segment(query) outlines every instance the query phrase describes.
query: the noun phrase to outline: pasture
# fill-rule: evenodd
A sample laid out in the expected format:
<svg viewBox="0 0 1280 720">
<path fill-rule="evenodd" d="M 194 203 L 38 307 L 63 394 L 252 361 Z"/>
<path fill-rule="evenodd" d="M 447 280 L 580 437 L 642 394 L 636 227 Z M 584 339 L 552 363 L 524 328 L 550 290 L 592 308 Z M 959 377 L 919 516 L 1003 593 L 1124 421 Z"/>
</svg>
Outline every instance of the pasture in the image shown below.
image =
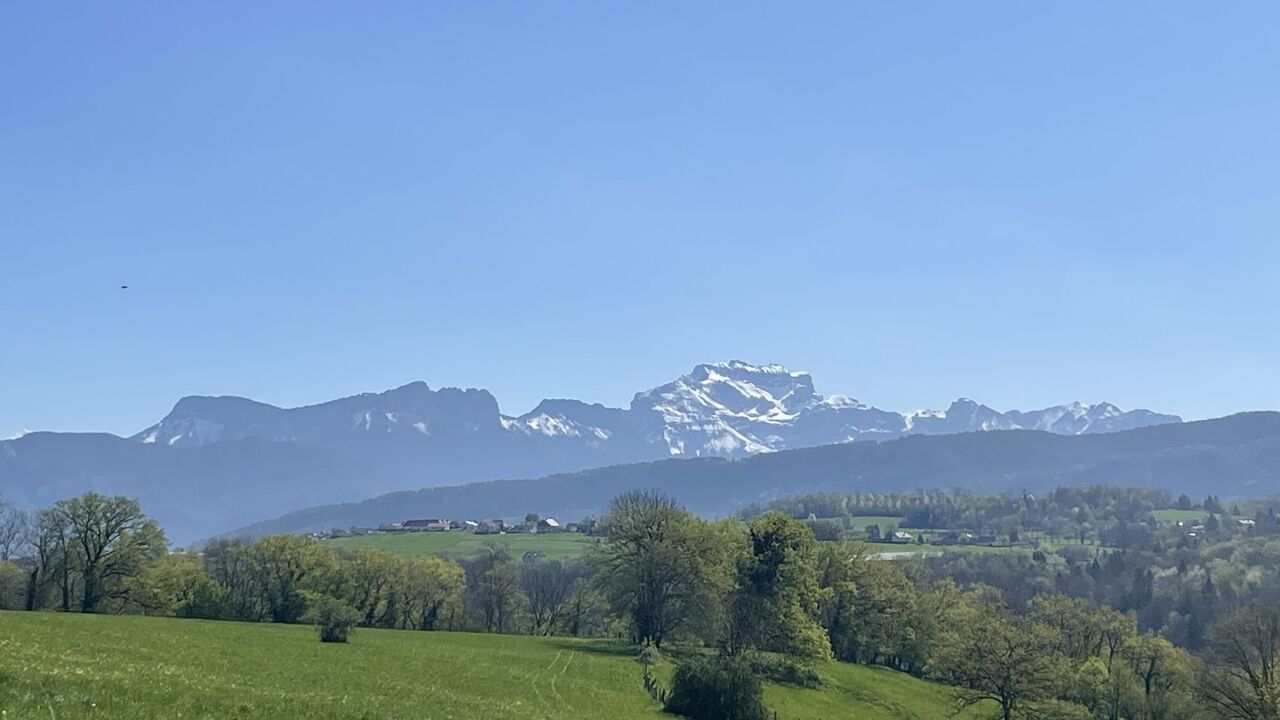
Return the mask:
<svg viewBox="0 0 1280 720">
<path fill-rule="evenodd" d="M 582 556 L 595 539 L 581 533 L 510 533 L 495 535 L 478 535 L 465 531 L 456 530 L 445 532 L 383 533 L 335 538 L 323 541 L 334 547 L 353 550 L 364 549 L 375 549 L 402 556 L 421 555 L 443 555 L 455 558 L 471 557 L 486 552 L 494 543 L 505 545 L 515 559 L 530 551 L 542 552 L 547 559 L 572 559 Z"/>
<path fill-rule="evenodd" d="M 168 720 L 175 718 L 289 720 L 322 717 L 335 720 L 459 720 L 585 718 L 668 718 L 643 690 L 634 649 L 611 641 L 461 633 L 435 633 L 360 629 L 345 646 L 319 643 L 312 627 L 126 616 L 0 612 L 0 717 L 11 720 L 22 718 Z M 818 667 L 826 685 L 818 690 L 767 685 L 765 699 L 781 720 L 931 720 L 947 716 L 952 709 L 950 689 L 889 670 L 826 662 Z M 670 676 L 670 662 L 657 666 L 659 676 Z"/>
</svg>

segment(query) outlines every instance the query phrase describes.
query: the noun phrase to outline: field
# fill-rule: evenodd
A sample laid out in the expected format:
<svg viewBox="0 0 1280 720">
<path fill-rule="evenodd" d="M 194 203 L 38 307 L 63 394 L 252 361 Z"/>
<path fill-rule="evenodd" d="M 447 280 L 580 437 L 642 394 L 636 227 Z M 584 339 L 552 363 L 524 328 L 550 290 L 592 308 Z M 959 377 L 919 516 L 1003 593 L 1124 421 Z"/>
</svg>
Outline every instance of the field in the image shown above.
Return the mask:
<svg viewBox="0 0 1280 720">
<path fill-rule="evenodd" d="M 118 616 L 0 612 L 0 716 L 7 720 L 52 718 L 56 720 L 197 718 L 215 720 L 330 718 L 336 720 L 459 720 L 583 718 L 667 718 L 642 689 L 633 651 L 614 642 L 459 633 L 359 630 L 348 645 L 321 645 L 310 627 Z M 782 720 L 930 720 L 947 716 L 952 708 L 950 690 L 897 672 L 828 662 L 819 668 L 827 684 L 815 691 L 768 685 L 765 699 Z M 669 675 L 669 663 L 658 666 L 660 675 Z"/>
<path fill-rule="evenodd" d="M 896 527 L 902 522 L 904 518 L 899 516 L 852 516 L 850 520 L 849 532 L 864 532 L 870 525 L 878 525 L 882 533 L 890 526 Z M 841 518 L 830 518 L 838 523 Z"/>
<path fill-rule="evenodd" d="M 1193 510 L 1163 509 L 1154 511 L 1153 510 L 1152 515 L 1156 521 L 1162 524 L 1171 524 L 1181 521 L 1195 523 L 1204 521 L 1209 514 L 1204 510 Z"/>
<path fill-rule="evenodd" d="M 568 559 L 580 557 L 595 539 L 580 533 L 515 533 L 496 535 L 478 535 L 463 531 L 442 532 L 389 533 L 337 538 L 324 541 L 334 546 L 349 549 L 378 549 L 397 555 L 420 555 L 439 554 L 457 558 L 468 557 L 484 552 L 489 543 L 504 543 L 517 560 L 526 552 L 535 551 L 542 552 L 547 559 Z"/>
</svg>

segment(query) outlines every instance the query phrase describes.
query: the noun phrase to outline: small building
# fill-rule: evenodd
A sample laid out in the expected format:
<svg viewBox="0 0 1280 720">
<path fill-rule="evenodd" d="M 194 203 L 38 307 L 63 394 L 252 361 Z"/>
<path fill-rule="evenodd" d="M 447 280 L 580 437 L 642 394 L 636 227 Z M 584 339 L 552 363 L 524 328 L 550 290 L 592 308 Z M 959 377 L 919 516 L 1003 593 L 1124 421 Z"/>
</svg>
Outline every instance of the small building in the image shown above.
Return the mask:
<svg viewBox="0 0 1280 720">
<path fill-rule="evenodd" d="M 490 520 L 478 523 L 473 532 L 480 535 L 499 534 L 504 531 L 504 523 L 500 520 Z"/>
<path fill-rule="evenodd" d="M 539 519 L 536 526 L 536 532 L 559 532 L 564 530 L 561 525 L 556 519 L 548 517 L 546 518 Z"/>
<path fill-rule="evenodd" d="M 383 523 L 378 526 L 377 531 L 380 532 L 401 532 L 405 531 L 405 527 L 400 523 Z"/>
<path fill-rule="evenodd" d="M 972 545 L 976 539 L 972 533 L 963 532 L 949 531 L 935 537 L 930 544 L 936 546 Z"/>
<path fill-rule="evenodd" d="M 889 538 L 889 542 L 900 544 L 906 544 L 910 543 L 914 540 L 914 536 L 911 533 L 899 530 L 894 532 Z"/>
<path fill-rule="evenodd" d="M 450 529 L 450 524 L 447 519 L 435 518 L 408 520 L 401 523 L 404 529 L 411 531 L 446 531 Z"/>
</svg>

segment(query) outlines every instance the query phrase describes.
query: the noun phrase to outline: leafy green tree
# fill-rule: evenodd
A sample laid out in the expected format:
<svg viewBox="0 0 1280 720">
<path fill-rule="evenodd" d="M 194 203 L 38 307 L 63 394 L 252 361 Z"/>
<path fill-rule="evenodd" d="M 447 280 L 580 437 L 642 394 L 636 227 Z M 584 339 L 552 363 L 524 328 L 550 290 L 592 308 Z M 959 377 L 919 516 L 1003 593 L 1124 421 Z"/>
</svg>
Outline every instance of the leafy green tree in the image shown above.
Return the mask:
<svg viewBox="0 0 1280 720">
<path fill-rule="evenodd" d="M 73 562 L 80 581 L 81 595 L 80 608 L 82 612 L 97 612 L 105 599 L 122 597 L 126 594 L 125 580 L 140 571 L 144 564 L 166 552 L 166 543 L 163 533 L 155 522 L 144 515 L 136 501 L 122 497 L 109 497 L 90 491 L 81 497 L 58 501 L 53 511 L 65 534 L 62 542 L 68 562 Z"/>
<path fill-rule="evenodd" d="M 395 609 L 400 618 L 398 627 L 429 631 L 442 627 L 454 627 L 461 624 L 450 619 L 459 614 L 463 604 L 464 578 L 463 569 L 458 563 L 448 559 L 434 556 L 401 558 L 392 590 Z"/>
<path fill-rule="evenodd" d="M 599 528 L 606 536 L 603 542 L 593 547 L 588 557 L 602 595 L 614 613 L 628 621 L 633 642 L 648 640 L 658 647 L 670 636 L 685 630 L 707 632 L 713 628 L 731 578 L 731 554 L 740 548 L 740 532 L 703 522 L 662 494 L 632 491 L 614 499 Z"/>
<path fill-rule="evenodd" d="M 217 619 L 224 615 L 225 590 L 206 574 L 196 556 L 185 553 L 175 553 L 157 559 L 144 566 L 139 573 L 128 580 L 130 601 L 140 607 L 145 614 Z"/>
<path fill-rule="evenodd" d="M 309 538 L 289 535 L 279 535 L 262 538 L 250 547 L 248 552 L 250 571 L 260 593 L 266 616 L 274 622 L 293 623 L 301 620 L 307 609 L 306 593 L 334 594 L 334 584 L 337 577 L 337 561 L 332 551 Z"/>
<path fill-rule="evenodd" d="M 1123 649 L 1121 655 L 1125 666 L 1139 691 L 1135 695 L 1127 716 L 1139 720 L 1166 720 L 1180 716 L 1179 712 L 1189 704 L 1186 690 L 1191 684 L 1191 662 L 1186 652 L 1176 647 L 1166 639 L 1154 634 L 1145 634 L 1133 638 Z"/>
<path fill-rule="evenodd" d="M 957 619 L 957 623 L 944 637 L 929 667 L 935 676 L 955 686 L 957 699 L 963 708 L 986 702 L 997 704 L 1001 720 L 1011 720 L 1033 711 L 1039 703 L 1055 700 L 1061 679 L 1071 673 L 1059 649 L 1061 639 L 1053 628 L 1025 619 L 1014 619 L 989 599 L 971 593 Z"/>
<path fill-rule="evenodd" d="M 729 600 L 729 626 L 725 644 L 731 654 L 754 648 L 804 657 L 826 658 L 831 654 L 830 645 L 818 620 L 821 589 L 819 585 L 817 542 L 806 524 L 778 512 L 772 512 L 749 523 L 747 538 L 747 551 L 738 557 L 736 586 Z"/>
</svg>

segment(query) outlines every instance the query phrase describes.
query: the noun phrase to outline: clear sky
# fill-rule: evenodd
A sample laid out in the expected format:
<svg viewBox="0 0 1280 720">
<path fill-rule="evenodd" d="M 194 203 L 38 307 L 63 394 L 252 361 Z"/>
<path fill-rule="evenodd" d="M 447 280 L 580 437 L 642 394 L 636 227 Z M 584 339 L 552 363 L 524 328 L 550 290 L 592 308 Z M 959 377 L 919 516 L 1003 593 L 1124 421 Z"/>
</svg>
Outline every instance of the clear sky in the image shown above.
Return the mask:
<svg viewBox="0 0 1280 720">
<path fill-rule="evenodd" d="M 1098 399 L 1201 417 L 1280 406 L 1280 54 L 1278 2 L 866 3 L 308 2 L 4 3 L 0 24 L 0 437 L 26 429 L 139 431 L 185 394 L 237 394 L 289 406 L 408 383 L 488 387 L 512 415 L 551 395 L 617 404 L 704 361 L 736 358 L 812 371 L 820 392 L 841 392 L 891 410 L 942 406 L 962 394 L 1002 409 Z"/>
</svg>

